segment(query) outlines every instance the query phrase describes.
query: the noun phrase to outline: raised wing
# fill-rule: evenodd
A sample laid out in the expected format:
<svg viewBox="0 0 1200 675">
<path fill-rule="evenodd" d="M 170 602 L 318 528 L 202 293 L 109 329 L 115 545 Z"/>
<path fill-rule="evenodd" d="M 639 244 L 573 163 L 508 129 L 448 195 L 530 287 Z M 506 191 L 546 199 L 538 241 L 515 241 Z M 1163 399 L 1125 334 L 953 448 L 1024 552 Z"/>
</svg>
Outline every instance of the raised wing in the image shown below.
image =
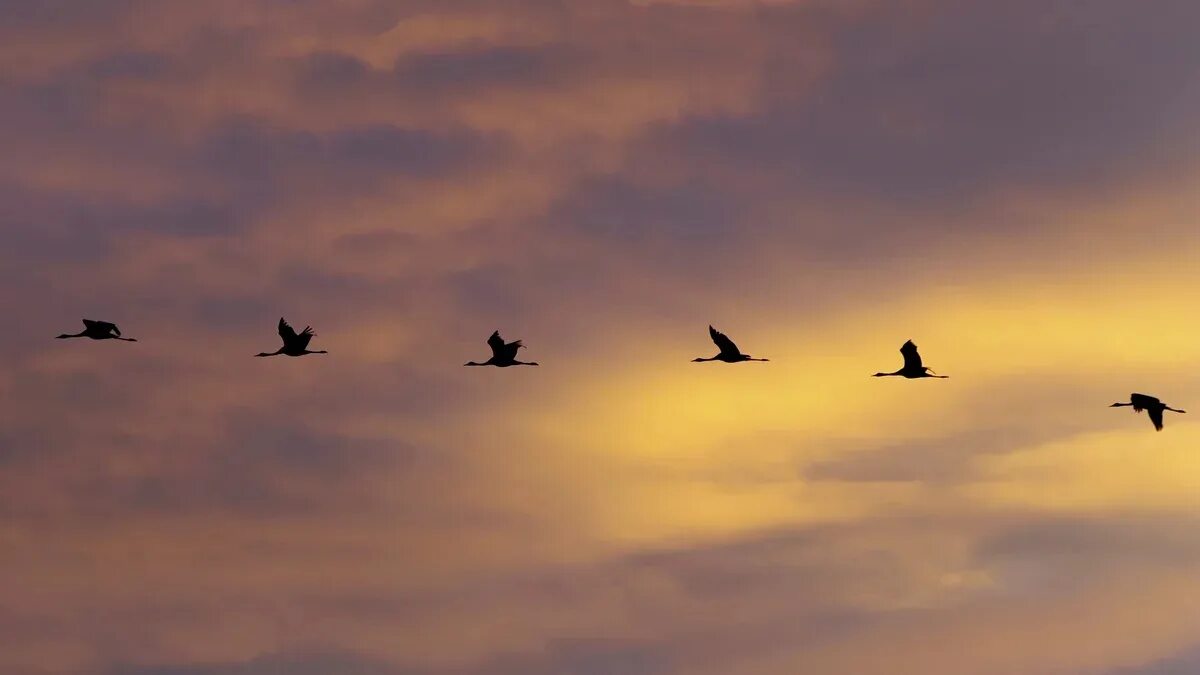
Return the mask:
<svg viewBox="0 0 1200 675">
<path fill-rule="evenodd" d="M 505 353 L 506 345 L 504 341 L 497 330 L 488 338 L 487 343 L 491 349 L 495 358 L 505 358 Z"/>
<path fill-rule="evenodd" d="M 306 326 L 296 338 L 297 345 L 302 349 L 306 349 L 311 339 L 315 334 L 310 326 Z"/>
<path fill-rule="evenodd" d="M 724 334 L 714 328 L 710 324 L 709 330 L 710 337 L 719 349 L 720 353 L 724 355 L 740 355 L 740 351 L 736 344 Z"/>
<path fill-rule="evenodd" d="M 515 359 L 519 350 L 524 345 L 520 339 L 513 342 L 505 344 L 503 357 L 510 360 Z"/>
<path fill-rule="evenodd" d="M 290 344 L 298 338 L 297 334 L 293 328 L 287 323 L 285 319 L 281 317 L 278 324 L 278 333 L 285 344 Z"/>
<path fill-rule="evenodd" d="M 1147 412 L 1150 419 L 1155 426 L 1156 430 L 1161 431 L 1163 428 L 1163 416 L 1164 410 L 1162 406 L 1148 407 Z"/>
<path fill-rule="evenodd" d="M 1130 400 L 1135 411 L 1140 412 L 1145 409 L 1152 410 L 1161 406 L 1160 400 L 1155 397 L 1138 393 L 1134 393 L 1130 395 Z M 1161 411 L 1160 413 L 1160 421 L 1161 419 Z"/>
<path fill-rule="evenodd" d="M 916 345 L 910 339 L 901 347 L 900 351 L 904 360 L 904 369 L 918 371 L 924 367 Z"/>
</svg>

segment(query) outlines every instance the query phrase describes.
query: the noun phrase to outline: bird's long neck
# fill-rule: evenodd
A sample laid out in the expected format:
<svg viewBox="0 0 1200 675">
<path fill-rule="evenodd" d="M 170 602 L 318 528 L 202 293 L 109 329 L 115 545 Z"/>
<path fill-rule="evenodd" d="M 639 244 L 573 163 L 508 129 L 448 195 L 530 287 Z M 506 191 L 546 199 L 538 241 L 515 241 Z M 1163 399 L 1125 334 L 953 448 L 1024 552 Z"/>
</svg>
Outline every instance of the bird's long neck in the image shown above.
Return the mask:
<svg viewBox="0 0 1200 675">
<path fill-rule="evenodd" d="M 465 362 L 464 366 L 483 366 L 488 364 L 475 362 L 474 361 L 470 361 L 466 363 Z"/>
<path fill-rule="evenodd" d="M 718 355 L 713 357 L 707 357 L 709 358 L 701 357 L 693 358 L 693 362 L 708 362 L 718 360 Z"/>
<path fill-rule="evenodd" d="M 1186 413 L 1186 411 L 1178 409 L 1175 409 L 1169 406 L 1164 406 L 1164 409 L 1167 410 L 1179 413 Z"/>
<path fill-rule="evenodd" d="M 754 361 L 765 362 L 769 361 L 769 359 L 763 358 L 756 358 L 746 357 L 745 361 Z"/>
<path fill-rule="evenodd" d="M 129 338 L 116 336 L 111 336 L 113 340 L 114 339 L 120 340 L 122 341 L 137 342 L 137 340 L 133 338 Z"/>
<path fill-rule="evenodd" d="M 325 350 L 321 350 L 313 351 L 305 350 L 304 353 L 307 354 L 326 354 L 329 353 Z"/>
<path fill-rule="evenodd" d="M 513 360 L 512 363 L 514 365 L 536 366 L 540 365 L 536 362 L 524 362 Z"/>
<path fill-rule="evenodd" d="M 888 373 L 882 372 L 878 372 L 873 375 L 873 377 L 901 376 L 902 372 L 903 371 L 899 370 L 894 372 Z"/>
<path fill-rule="evenodd" d="M 85 337 L 86 331 L 76 334 L 61 334 L 55 339 L 65 339 L 74 338 Z"/>
<path fill-rule="evenodd" d="M 275 352 L 269 353 L 261 353 L 254 355 L 257 357 L 268 357 L 278 355 L 282 353 L 284 348 L 282 347 Z"/>
<path fill-rule="evenodd" d="M 1113 404 L 1109 407 L 1130 407 L 1134 405 L 1133 403 L 1129 402 L 1118 402 Z"/>
</svg>

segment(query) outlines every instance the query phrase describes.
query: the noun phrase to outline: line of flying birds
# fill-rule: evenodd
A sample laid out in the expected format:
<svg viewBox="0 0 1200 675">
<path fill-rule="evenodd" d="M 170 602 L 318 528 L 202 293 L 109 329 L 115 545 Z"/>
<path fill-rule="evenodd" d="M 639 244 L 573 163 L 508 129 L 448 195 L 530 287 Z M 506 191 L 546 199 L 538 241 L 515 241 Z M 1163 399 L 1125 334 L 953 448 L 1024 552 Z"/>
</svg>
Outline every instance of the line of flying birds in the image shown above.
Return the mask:
<svg viewBox="0 0 1200 675">
<path fill-rule="evenodd" d="M 277 351 L 257 353 L 256 358 L 283 355 L 295 357 L 313 354 L 327 354 L 326 350 L 309 350 L 308 346 L 315 334 L 309 325 L 297 333 L 282 316 L 278 323 L 278 332 L 283 344 Z M 492 352 L 491 358 L 483 362 L 468 361 L 464 366 L 538 366 L 538 362 L 528 362 L 517 360 L 518 351 L 525 346 L 521 340 L 506 343 L 497 330 L 486 341 Z M 938 375 L 923 363 L 917 346 L 909 339 L 900 349 L 903 359 L 903 367 L 893 372 L 876 372 L 873 377 L 900 376 L 908 379 L 929 378 L 947 379 L 946 375 Z M 710 325 L 708 329 L 710 337 L 720 351 L 712 357 L 696 357 L 692 362 L 721 361 L 727 363 L 754 361 L 766 362 L 770 359 L 752 357 L 743 353 L 730 338 Z M 1162 431 L 1164 410 L 1183 414 L 1187 411 L 1170 407 L 1155 397 L 1133 392 L 1129 402 L 1114 403 L 1111 407 L 1132 407 L 1136 413 L 1146 411 L 1156 430 Z M 60 334 L 57 339 L 86 337 L 95 340 L 115 339 L 130 342 L 137 342 L 134 338 L 123 337 L 116 324 L 109 322 L 83 319 L 84 330 L 76 334 Z"/>
</svg>

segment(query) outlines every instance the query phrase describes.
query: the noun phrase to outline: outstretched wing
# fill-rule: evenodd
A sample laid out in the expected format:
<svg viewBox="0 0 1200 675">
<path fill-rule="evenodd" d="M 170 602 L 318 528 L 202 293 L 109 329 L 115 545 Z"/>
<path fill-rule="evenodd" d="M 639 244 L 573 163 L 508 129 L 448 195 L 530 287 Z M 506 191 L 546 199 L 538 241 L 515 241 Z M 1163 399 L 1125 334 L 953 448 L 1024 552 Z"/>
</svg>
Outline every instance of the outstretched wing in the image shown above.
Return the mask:
<svg viewBox="0 0 1200 675">
<path fill-rule="evenodd" d="M 1140 412 L 1145 409 L 1152 410 L 1161 406 L 1160 400 L 1155 397 L 1138 393 L 1134 393 L 1130 395 L 1130 400 L 1133 405 L 1135 412 Z M 1161 420 L 1161 412 L 1160 417 Z"/>
<path fill-rule="evenodd" d="M 296 339 L 296 332 L 288 322 L 284 321 L 282 315 L 280 318 L 280 335 L 285 343 Z"/>
<path fill-rule="evenodd" d="M 117 336 L 121 336 L 119 329 L 115 324 L 108 322 L 83 319 L 83 322 L 86 328 L 90 330 L 94 329 L 104 333 L 112 333 Z"/>
<path fill-rule="evenodd" d="M 735 343 L 724 334 L 714 328 L 710 324 L 709 329 L 710 337 L 719 349 L 720 353 L 724 355 L 740 355 L 741 353 Z"/>
<path fill-rule="evenodd" d="M 1163 429 L 1163 416 L 1164 410 L 1162 406 L 1147 407 L 1147 412 L 1150 419 L 1157 430 L 1160 431 Z"/>
<path fill-rule="evenodd" d="M 296 338 L 297 346 L 302 349 L 306 349 L 311 339 L 315 334 L 310 326 L 306 326 Z"/>
<path fill-rule="evenodd" d="M 924 367 L 916 345 L 910 339 L 899 349 L 904 359 L 904 369 L 907 370 L 919 371 Z"/>
<path fill-rule="evenodd" d="M 308 340 L 312 340 L 312 328 L 305 327 L 297 336 L 295 330 L 287 321 L 283 321 L 283 317 L 280 317 L 280 336 L 283 340 L 283 346 L 290 347 L 298 347 L 304 350 L 308 347 Z"/>
<path fill-rule="evenodd" d="M 487 343 L 491 349 L 495 358 L 504 358 L 506 345 L 504 341 L 497 330 L 488 338 Z"/>
<path fill-rule="evenodd" d="M 524 345 L 520 339 L 504 345 L 504 357 L 507 359 L 512 360 L 516 358 L 519 350 Z"/>
</svg>

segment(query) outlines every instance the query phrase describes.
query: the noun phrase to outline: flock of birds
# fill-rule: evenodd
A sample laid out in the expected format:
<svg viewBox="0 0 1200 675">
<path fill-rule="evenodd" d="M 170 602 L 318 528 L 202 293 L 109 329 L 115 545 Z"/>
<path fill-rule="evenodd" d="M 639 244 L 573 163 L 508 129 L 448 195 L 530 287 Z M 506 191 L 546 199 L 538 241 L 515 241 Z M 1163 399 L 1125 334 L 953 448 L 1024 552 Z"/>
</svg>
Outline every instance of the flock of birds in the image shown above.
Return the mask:
<svg viewBox="0 0 1200 675">
<path fill-rule="evenodd" d="M 260 352 L 255 357 L 267 357 L 281 355 L 294 357 L 312 354 L 327 354 L 326 350 L 309 350 L 308 346 L 315 334 L 309 325 L 298 333 L 281 317 L 278 324 L 278 332 L 283 345 L 274 352 Z M 521 340 L 506 343 L 497 330 L 486 341 L 492 352 L 491 358 L 483 362 L 468 361 L 464 366 L 539 366 L 537 362 L 517 361 L 518 351 L 525 346 Z M 924 364 L 915 344 L 909 339 L 900 349 L 904 366 L 893 372 L 876 372 L 873 377 L 899 376 L 909 379 L 930 378 L 947 379 L 946 375 L 938 375 Z M 710 325 L 708 329 L 710 337 L 719 350 L 713 357 L 696 357 L 693 362 L 721 361 L 727 363 L 754 361 L 766 362 L 770 359 L 752 357 L 743 353 L 730 338 Z M 1129 402 L 1116 402 L 1109 407 L 1132 407 L 1136 413 L 1146 411 L 1156 430 L 1162 431 L 1164 410 L 1183 414 L 1187 411 L 1170 407 L 1155 397 L 1133 392 Z M 95 340 L 112 339 L 136 343 L 136 339 L 123 336 L 115 323 L 83 319 L 84 330 L 75 334 L 62 334 L 56 337 L 62 339 L 86 337 Z"/>
</svg>

